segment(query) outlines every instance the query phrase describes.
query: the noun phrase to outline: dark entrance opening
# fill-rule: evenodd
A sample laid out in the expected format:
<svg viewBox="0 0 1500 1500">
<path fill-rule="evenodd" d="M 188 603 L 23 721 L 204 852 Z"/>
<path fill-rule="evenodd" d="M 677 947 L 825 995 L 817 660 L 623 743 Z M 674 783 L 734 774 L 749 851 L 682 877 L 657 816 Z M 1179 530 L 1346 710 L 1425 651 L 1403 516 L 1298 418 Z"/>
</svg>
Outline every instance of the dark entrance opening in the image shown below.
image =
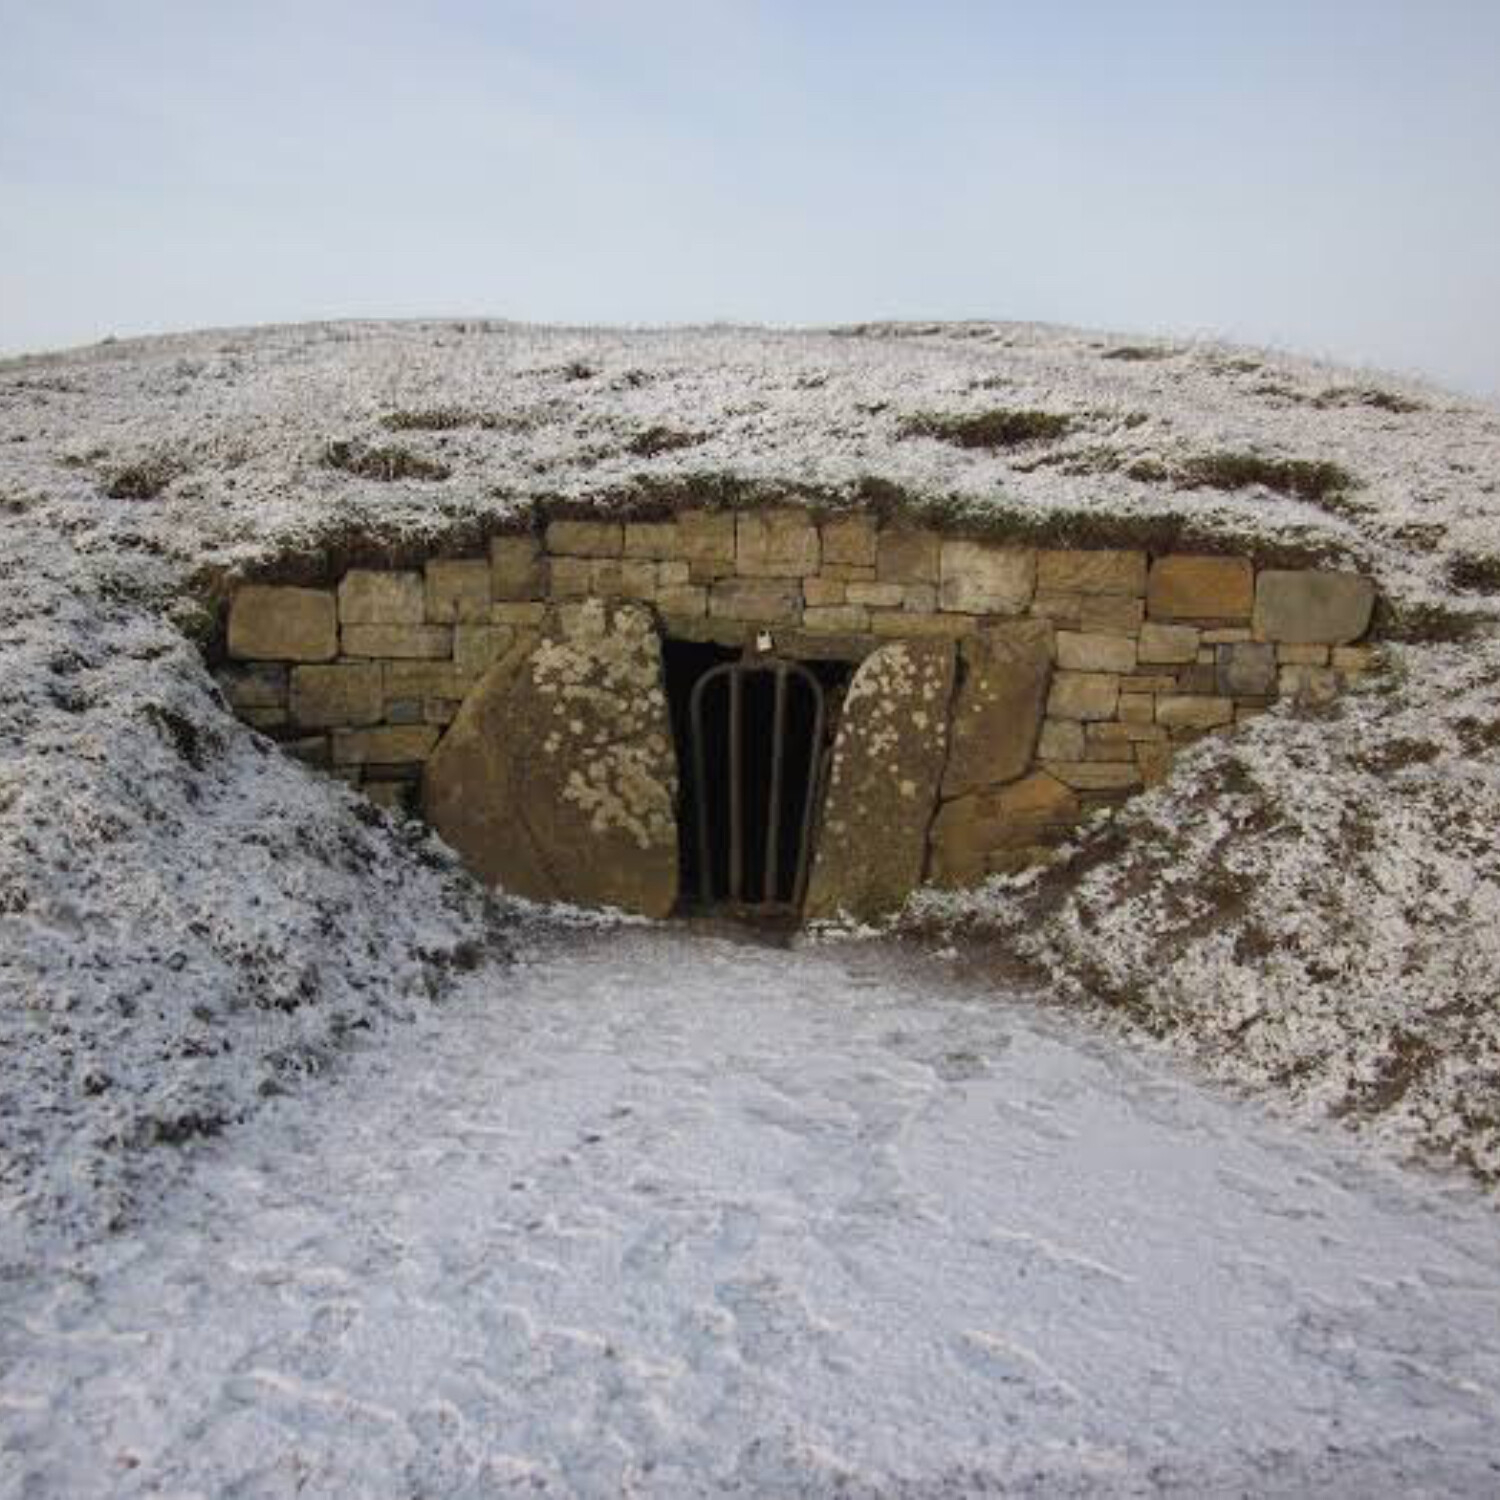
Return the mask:
<svg viewBox="0 0 1500 1500">
<path fill-rule="evenodd" d="M 803 898 L 836 709 L 852 669 L 841 662 L 798 662 L 706 644 L 668 639 L 665 644 L 665 664 L 682 787 L 679 811 L 681 900 L 686 909 L 727 909 L 747 915 L 796 916 Z"/>
</svg>

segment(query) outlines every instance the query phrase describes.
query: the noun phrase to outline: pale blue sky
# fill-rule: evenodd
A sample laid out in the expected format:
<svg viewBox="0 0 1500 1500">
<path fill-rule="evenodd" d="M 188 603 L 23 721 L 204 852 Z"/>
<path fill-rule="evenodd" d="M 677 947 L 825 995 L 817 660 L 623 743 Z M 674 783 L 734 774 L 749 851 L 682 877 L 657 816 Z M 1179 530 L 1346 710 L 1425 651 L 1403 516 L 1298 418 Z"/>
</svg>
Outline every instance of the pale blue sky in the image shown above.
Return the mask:
<svg viewBox="0 0 1500 1500">
<path fill-rule="evenodd" d="M 158 329 L 352 315 L 472 314 L 611 322 L 995 316 L 1238 337 L 1427 373 L 1469 390 L 1500 393 L 1500 0 L 1168 0 L 882 3 L 709 0 L 440 0 L 430 4 L 329 0 L 0 0 L 0 349 L 31 349 Z"/>
</svg>

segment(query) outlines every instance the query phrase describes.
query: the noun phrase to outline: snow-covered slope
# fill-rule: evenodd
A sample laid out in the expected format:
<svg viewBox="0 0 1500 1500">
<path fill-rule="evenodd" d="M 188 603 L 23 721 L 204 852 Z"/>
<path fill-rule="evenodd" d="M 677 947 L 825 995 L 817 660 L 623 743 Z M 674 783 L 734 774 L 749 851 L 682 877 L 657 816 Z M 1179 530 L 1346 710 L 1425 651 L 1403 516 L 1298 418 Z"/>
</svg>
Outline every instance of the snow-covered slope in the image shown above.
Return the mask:
<svg viewBox="0 0 1500 1500">
<path fill-rule="evenodd" d="M 1073 538 L 1178 538 L 1284 555 L 1344 558 L 1376 574 L 1393 609 L 1389 623 L 1411 635 L 1451 633 L 1485 616 L 1500 585 L 1500 413 L 1443 392 L 1266 352 L 1165 344 L 1023 325 L 872 326 L 824 332 L 547 330 L 495 323 L 358 324 L 224 331 L 132 342 L 0 363 L 0 1204 L 15 1223 L 93 1222 L 128 1209 L 133 1185 L 164 1161 L 152 1144 L 213 1129 L 290 1074 L 319 1065 L 340 1037 L 400 1010 L 440 985 L 491 931 L 473 886 L 430 841 L 399 831 L 333 783 L 280 757 L 224 710 L 193 641 L 211 633 L 200 591 L 208 578 L 365 539 L 456 541 L 498 526 L 535 501 L 604 506 L 778 495 L 824 505 L 865 500 L 926 510 L 957 524 Z M 1214 827 L 1240 804 L 1219 796 L 1214 757 L 1238 756 L 1251 785 L 1276 785 L 1290 757 L 1307 757 L 1303 812 L 1289 836 L 1241 839 L 1250 884 L 1328 872 L 1329 890 L 1301 919 L 1307 943 L 1344 941 L 1380 902 L 1380 982 L 1310 956 L 1305 978 L 1275 991 L 1271 965 L 1221 958 L 1209 965 L 1204 945 L 1234 946 L 1250 909 L 1227 906 L 1191 933 L 1154 913 L 1178 867 L 1101 850 L 1092 881 L 1135 878 L 1108 896 L 1128 942 L 1050 914 L 1045 941 L 1054 970 L 1082 993 L 1110 987 L 1096 978 L 1098 947 L 1153 967 L 1184 1027 L 1216 1037 L 1240 987 L 1272 983 L 1274 994 L 1300 985 L 1327 1045 L 1295 1053 L 1327 1058 L 1371 1024 L 1389 1036 L 1410 1007 L 1428 1015 L 1450 990 L 1472 998 L 1480 1027 L 1492 1026 L 1493 951 L 1475 938 L 1469 978 L 1458 979 L 1392 871 L 1431 870 L 1471 882 L 1454 931 L 1480 934 L 1494 898 L 1493 740 L 1461 738 L 1453 673 L 1464 674 L 1465 715 L 1493 724 L 1500 701 L 1492 647 L 1476 637 L 1460 647 L 1410 647 L 1399 693 L 1357 703 L 1325 725 L 1270 717 L 1230 749 L 1207 749 L 1134 818 L 1172 822 L 1166 807 L 1183 788 Z M 943 440 L 930 420 L 1045 412 L 1066 428 L 1042 441 L 983 447 Z M 1443 748 L 1411 772 L 1360 769 L 1360 747 L 1429 727 Z M 1371 800 L 1389 858 L 1349 859 L 1331 808 Z M 1464 853 L 1433 808 L 1451 796 L 1473 810 Z M 1177 856 L 1207 872 L 1195 829 Z M 1466 1059 L 1440 1113 L 1477 1077 Z"/>
</svg>

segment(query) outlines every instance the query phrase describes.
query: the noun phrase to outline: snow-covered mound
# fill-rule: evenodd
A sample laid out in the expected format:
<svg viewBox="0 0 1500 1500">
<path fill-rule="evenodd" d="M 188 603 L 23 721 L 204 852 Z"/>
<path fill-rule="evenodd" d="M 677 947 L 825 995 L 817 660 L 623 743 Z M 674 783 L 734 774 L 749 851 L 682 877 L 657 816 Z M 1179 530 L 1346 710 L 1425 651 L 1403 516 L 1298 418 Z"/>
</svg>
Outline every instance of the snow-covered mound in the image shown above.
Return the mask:
<svg viewBox="0 0 1500 1500">
<path fill-rule="evenodd" d="M 440 993 L 449 970 L 502 950 L 487 928 L 485 899 L 434 839 L 394 827 L 354 794 L 285 758 L 226 711 L 196 649 L 151 602 L 130 559 L 86 552 L 36 518 L 6 518 L 0 574 L 0 1050 L 0 1267 L 19 1256 L 30 1234 L 46 1225 L 77 1233 L 128 1215 L 143 1177 L 168 1171 L 171 1156 L 153 1148 L 213 1133 L 298 1076 L 320 1069 L 341 1041 Z"/>
<path fill-rule="evenodd" d="M 1169 782 L 1085 833 L 1047 872 L 962 895 L 919 894 L 908 921 L 998 936 L 1065 997 L 1106 1003 L 1137 1025 L 1192 1051 L 1228 1080 L 1272 1089 L 1386 1135 L 1403 1149 L 1455 1158 L 1488 1182 L 1500 1181 L 1500 641 L 1489 635 L 1461 645 L 1392 647 L 1390 667 L 1375 684 L 1319 714 L 1267 714 L 1233 738 L 1205 740 L 1181 757 Z"/>
<path fill-rule="evenodd" d="M 150 1146 L 211 1129 L 326 1056 L 340 1038 L 424 997 L 488 934 L 481 895 L 429 840 L 398 830 L 330 780 L 307 773 L 227 715 L 193 641 L 213 633 L 205 593 L 227 574 L 352 546 L 473 541 L 534 505 L 644 506 L 760 498 L 906 507 L 966 527 L 1092 542 L 1132 538 L 1351 562 L 1379 578 L 1389 628 L 1406 635 L 1453 633 L 1486 614 L 1500 585 L 1500 412 L 1436 390 L 1266 352 L 1140 341 L 1025 325 L 880 326 L 817 332 L 547 330 L 499 323 L 404 323 L 207 332 L 0 362 L 0 1040 L 0 1188 L 11 1222 L 89 1222 L 128 1210 L 133 1183 L 165 1158 Z M 1122 856 L 1101 845 L 1089 886 L 1049 915 L 1037 952 L 1085 990 L 1122 988 L 1089 952 L 1151 972 L 1142 1005 L 1214 1035 L 1257 984 L 1296 1040 L 1238 1043 L 1260 1077 L 1280 1058 L 1337 1057 L 1376 1102 L 1391 1094 L 1367 1038 L 1472 996 L 1479 1028 L 1491 1024 L 1480 992 L 1496 965 L 1479 937 L 1495 892 L 1492 745 L 1462 739 L 1456 673 L 1476 723 L 1497 717 L 1492 646 L 1413 651 L 1400 694 L 1350 705 L 1332 729 L 1275 714 L 1230 746 L 1205 749 L 1131 819 L 1158 819 L 1177 847 Z M 1295 833 L 1241 835 L 1242 848 L 1290 881 L 1189 920 L 1167 908 L 1227 858 L 1210 831 L 1272 791 L 1300 755 Z M 1303 957 L 1234 955 L 1277 888 L 1308 947 Z M 1409 718 L 1442 747 L 1427 764 L 1379 769 L 1357 761 L 1370 744 L 1399 740 Z M 1338 810 L 1360 801 L 1385 852 L 1351 849 Z M 1455 884 L 1450 932 L 1433 932 L 1413 915 L 1439 899 L 1421 880 Z M 1325 970 L 1384 909 L 1390 925 L 1355 955 L 1363 981 Z M 1091 934 L 1083 920 L 1132 876 L 1117 892 L 1119 938 Z M 1473 1078 L 1480 1050 L 1426 1066 L 1423 1079 Z M 1454 848 L 1444 800 L 1474 808 L 1465 848 Z M 1455 1081 L 1429 1115 L 1453 1120 Z M 1215 784 L 1230 760 L 1241 767 L 1235 787 Z M 1299 1075 L 1337 1081 L 1332 1062 Z M 1329 888 L 1308 900 L 1296 874 Z M 1170 811 L 1181 795 L 1202 827 Z"/>
</svg>

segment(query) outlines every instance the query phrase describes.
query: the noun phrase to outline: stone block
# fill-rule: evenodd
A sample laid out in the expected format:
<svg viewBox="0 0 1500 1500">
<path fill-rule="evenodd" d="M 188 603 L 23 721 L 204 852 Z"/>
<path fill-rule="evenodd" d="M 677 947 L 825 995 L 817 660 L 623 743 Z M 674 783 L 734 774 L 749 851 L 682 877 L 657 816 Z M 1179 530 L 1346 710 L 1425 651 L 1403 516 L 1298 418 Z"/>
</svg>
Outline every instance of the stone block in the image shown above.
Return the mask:
<svg viewBox="0 0 1500 1500">
<path fill-rule="evenodd" d="M 455 662 L 443 660 L 393 660 L 382 663 L 384 699 L 387 705 L 407 699 L 448 698 L 462 698 L 474 681 L 476 674 L 461 669 Z"/>
<path fill-rule="evenodd" d="M 400 699 L 392 701 L 388 699 L 385 706 L 384 721 L 391 724 L 410 724 L 424 722 L 423 706 L 421 699 Z"/>
<path fill-rule="evenodd" d="M 593 559 L 570 557 L 555 557 L 550 560 L 550 593 L 554 599 L 573 599 L 585 597 L 593 592 L 597 574 Z"/>
<path fill-rule="evenodd" d="M 1341 645 L 1355 641 L 1368 630 L 1376 594 L 1371 580 L 1355 573 L 1313 570 L 1267 570 L 1260 572 L 1255 591 L 1254 627 L 1257 637 L 1279 643 Z"/>
<path fill-rule="evenodd" d="M 1254 570 L 1247 558 L 1175 554 L 1158 559 L 1150 569 L 1147 592 L 1147 613 L 1152 620 L 1249 620 L 1254 604 L 1255 585 Z"/>
<path fill-rule="evenodd" d="M 1136 789 L 1143 785 L 1143 778 L 1139 767 L 1132 757 L 1131 761 L 1092 761 L 1047 763 L 1045 770 L 1074 791 L 1119 791 Z"/>
<path fill-rule="evenodd" d="M 809 631 L 820 633 L 863 633 L 869 629 L 869 612 L 864 608 L 852 605 L 808 607 L 803 610 L 802 617 L 803 627 Z"/>
<path fill-rule="evenodd" d="M 486 624 L 480 625 L 460 624 L 454 629 L 453 660 L 456 671 L 463 676 L 476 678 L 511 647 L 516 638 L 516 630 L 510 626 Z"/>
<path fill-rule="evenodd" d="M 1137 664 L 1137 643 L 1128 637 L 1108 634 L 1059 631 L 1056 637 L 1058 667 L 1069 671 L 1123 673 L 1133 671 Z"/>
<path fill-rule="evenodd" d="M 1023 620 L 992 628 L 965 639 L 960 650 L 964 669 L 954 695 L 948 759 L 941 792 L 946 799 L 989 785 L 1015 780 L 1028 769 L 1037 745 L 1052 667 L 1052 630 L 1048 621 Z"/>
<path fill-rule="evenodd" d="M 425 625 L 345 625 L 341 632 L 343 655 L 350 657 L 379 658 L 411 658 L 436 659 L 452 655 L 453 627 Z"/>
<path fill-rule="evenodd" d="M 230 605 L 227 642 L 229 655 L 235 659 L 292 662 L 316 662 L 330 660 L 338 654 L 337 619 L 335 597 L 330 590 L 258 585 L 246 585 L 237 590 Z"/>
<path fill-rule="evenodd" d="M 959 540 L 945 540 L 941 546 L 940 583 L 941 604 L 943 609 L 978 614 L 1014 615 L 1025 612 L 1035 592 L 1036 572 L 1036 553 L 1033 549 L 996 547 L 983 543 Z"/>
<path fill-rule="evenodd" d="M 491 591 L 495 601 L 529 601 L 541 599 L 548 591 L 548 564 L 542 553 L 539 539 L 530 533 L 492 538 L 490 546 Z"/>
<path fill-rule="evenodd" d="M 378 723 L 384 713 L 384 690 L 381 666 L 373 662 L 298 666 L 291 671 L 290 710 L 293 721 L 304 728 L 360 726 Z"/>
<path fill-rule="evenodd" d="M 1036 771 L 1020 780 L 1001 787 L 972 792 L 941 804 L 931 830 L 928 878 L 934 884 L 950 887 L 979 883 L 996 865 L 996 852 L 1030 849 L 1049 833 L 1075 823 L 1080 811 L 1079 800 L 1071 789 L 1046 771 Z"/>
<path fill-rule="evenodd" d="M 221 668 L 214 675 L 229 704 L 237 710 L 286 708 L 290 683 L 287 665 L 275 663 L 251 663 L 246 665 Z"/>
<path fill-rule="evenodd" d="M 1291 666 L 1324 666 L 1330 664 L 1330 648 L 1325 645 L 1291 644 L 1281 644 L 1272 648 L 1280 664 Z"/>
<path fill-rule="evenodd" d="M 691 568 L 689 563 L 681 559 L 671 559 L 659 562 L 657 566 L 658 587 L 682 586 L 691 582 Z"/>
<path fill-rule="evenodd" d="M 1225 627 L 1214 629 L 1204 629 L 1201 634 L 1201 644 L 1207 646 L 1238 643 L 1253 640 L 1255 635 L 1249 627 Z"/>
<path fill-rule="evenodd" d="M 800 585 L 797 581 L 765 578 L 731 578 L 717 581 L 709 592 L 709 614 L 713 617 L 752 623 L 797 623 L 801 616 L 802 602 Z"/>
<path fill-rule="evenodd" d="M 462 705 L 461 700 L 455 699 L 429 698 L 423 702 L 423 721 L 443 728 L 454 721 Z"/>
<path fill-rule="evenodd" d="M 412 784 L 408 781 L 398 781 L 374 779 L 362 783 L 361 789 L 371 802 L 387 811 L 403 815 L 410 811 L 413 798 Z"/>
<path fill-rule="evenodd" d="M 653 561 L 638 559 L 592 559 L 588 564 L 589 593 L 602 597 L 634 599 L 643 602 L 654 602 L 657 589 L 657 564 Z"/>
<path fill-rule="evenodd" d="M 1117 712 L 1118 719 L 1124 724 L 1151 724 L 1155 718 L 1155 698 L 1153 694 L 1130 693 L 1122 692 L 1119 701 Z"/>
<path fill-rule="evenodd" d="M 1177 676 L 1177 687 L 1179 694 L 1206 696 L 1213 696 L 1218 693 L 1216 664 L 1212 661 L 1207 663 L 1193 663 L 1180 669 Z"/>
<path fill-rule="evenodd" d="M 1232 722 L 1234 717 L 1234 705 L 1231 699 L 1218 696 L 1194 695 L 1163 695 L 1156 700 L 1156 722 L 1169 728 L 1205 729 L 1223 726 Z"/>
<path fill-rule="evenodd" d="M 880 531 L 877 538 L 876 578 L 885 582 L 936 584 L 939 580 L 940 556 L 940 541 L 936 534 L 926 531 L 898 529 Z"/>
<path fill-rule="evenodd" d="M 980 624 L 976 616 L 961 614 L 924 614 L 901 611 L 877 611 L 870 614 L 870 629 L 876 636 L 933 639 L 955 639 L 974 633 Z"/>
<path fill-rule="evenodd" d="M 1372 670 L 1379 665 L 1380 657 L 1378 648 L 1368 646 L 1337 647 L 1331 653 L 1331 665 L 1339 671 L 1351 674 L 1356 674 Z"/>
<path fill-rule="evenodd" d="M 328 737 L 324 735 L 315 735 L 282 742 L 281 748 L 284 753 L 306 764 L 319 767 L 327 767 L 330 763 L 330 749 Z"/>
<path fill-rule="evenodd" d="M 876 580 L 876 570 L 874 565 L 851 565 L 831 563 L 825 559 L 819 576 L 826 579 L 847 582 L 868 582 Z"/>
<path fill-rule="evenodd" d="M 491 623 L 524 626 L 539 626 L 545 618 L 547 606 L 544 601 L 503 601 L 492 604 L 489 617 Z"/>
<path fill-rule="evenodd" d="M 939 598 L 937 586 L 930 584 L 907 584 L 902 586 L 901 608 L 906 611 L 916 613 L 931 613 L 939 610 Z"/>
<path fill-rule="evenodd" d="M 1317 666 L 1282 666 L 1278 675 L 1279 693 L 1304 707 L 1326 706 L 1337 697 L 1339 689 L 1339 675 L 1333 668 Z"/>
<path fill-rule="evenodd" d="M 547 524 L 545 536 L 546 551 L 553 556 L 597 558 L 621 557 L 623 550 L 623 524 L 617 521 L 573 520 L 557 520 Z"/>
<path fill-rule="evenodd" d="M 663 616 L 702 618 L 707 613 L 708 588 L 698 585 L 683 584 L 658 587 L 656 605 Z"/>
<path fill-rule="evenodd" d="M 800 578 L 817 572 L 821 561 L 819 530 L 807 511 L 795 509 L 757 509 L 738 512 L 736 519 L 736 572 L 742 577 Z"/>
<path fill-rule="evenodd" d="M 844 604 L 848 602 L 868 603 L 867 600 L 850 601 L 847 596 L 848 585 L 841 581 L 827 579 L 820 577 L 809 577 L 803 581 L 803 592 L 805 604 L 809 607 L 824 607 Z"/>
<path fill-rule="evenodd" d="M 366 569 L 350 569 L 338 585 L 338 611 L 341 625 L 422 625 L 426 613 L 426 591 L 421 572 Z"/>
<path fill-rule="evenodd" d="M 423 760 L 430 754 L 438 739 L 438 728 L 429 724 L 420 724 L 334 730 L 332 737 L 332 759 L 334 764 L 343 766 L 392 765 Z"/>
<path fill-rule="evenodd" d="M 1145 552 L 1138 550 L 1049 550 L 1038 553 L 1037 586 L 1040 590 L 1077 593 L 1083 595 L 1112 595 L 1141 596 L 1146 590 L 1147 564 Z"/>
<path fill-rule="evenodd" d="M 852 582 L 843 585 L 848 603 L 873 607 L 890 608 L 901 607 L 904 603 L 908 586 L 891 582 Z M 909 586 L 921 588 L 929 586 Z"/>
<path fill-rule="evenodd" d="M 1037 757 L 1044 761 L 1079 761 L 1085 758 L 1086 744 L 1084 726 L 1079 721 L 1049 718 L 1044 720 L 1036 752 Z"/>
<path fill-rule="evenodd" d="M 680 515 L 677 522 L 681 557 L 692 563 L 729 568 L 735 563 L 736 525 L 734 512 L 685 511 Z"/>
<path fill-rule="evenodd" d="M 1155 743 L 1138 743 L 1135 747 L 1136 762 L 1141 771 L 1143 783 L 1148 787 L 1159 785 L 1166 777 L 1170 768 L 1172 753 L 1170 745 Z"/>
<path fill-rule="evenodd" d="M 876 558 L 876 541 L 877 531 L 875 517 L 867 515 L 850 515 L 829 518 L 822 523 L 822 557 L 824 564 L 864 566 L 874 565 Z"/>
<path fill-rule="evenodd" d="M 446 624 L 487 620 L 491 602 L 490 564 L 485 559 L 440 559 L 429 562 L 425 567 L 426 619 L 429 623 Z"/>
<path fill-rule="evenodd" d="M 1059 671 L 1053 675 L 1046 713 L 1051 718 L 1085 721 L 1110 719 L 1115 715 L 1119 698 L 1120 679 L 1116 675 L 1090 672 Z"/>
<path fill-rule="evenodd" d="M 657 560 L 679 559 L 680 555 L 680 540 L 676 522 L 625 522 L 623 537 L 623 555 L 628 558 L 639 558 Z M 686 571 L 680 581 L 686 582 Z"/>
<path fill-rule="evenodd" d="M 1077 616 L 1077 627 L 1083 631 L 1135 635 L 1140 631 L 1144 618 L 1144 602 L 1143 598 L 1120 595 L 1080 595 L 1080 605 Z"/>
<path fill-rule="evenodd" d="M 1277 681 L 1277 656 L 1275 646 L 1254 642 L 1238 642 L 1216 646 L 1217 688 L 1219 694 L 1226 697 L 1265 696 L 1275 692 Z"/>
<path fill-rule="evenodd" d="M 1083 609 L 1083 596 L 1075 593 L 1061 593 L 1053 591 L 1043 591 L 1039 589 L 1033 599 L 1030 610 L 1033 615 L 1050 619 L 1061 628 L 1080 629 Z"/>
</svg>

